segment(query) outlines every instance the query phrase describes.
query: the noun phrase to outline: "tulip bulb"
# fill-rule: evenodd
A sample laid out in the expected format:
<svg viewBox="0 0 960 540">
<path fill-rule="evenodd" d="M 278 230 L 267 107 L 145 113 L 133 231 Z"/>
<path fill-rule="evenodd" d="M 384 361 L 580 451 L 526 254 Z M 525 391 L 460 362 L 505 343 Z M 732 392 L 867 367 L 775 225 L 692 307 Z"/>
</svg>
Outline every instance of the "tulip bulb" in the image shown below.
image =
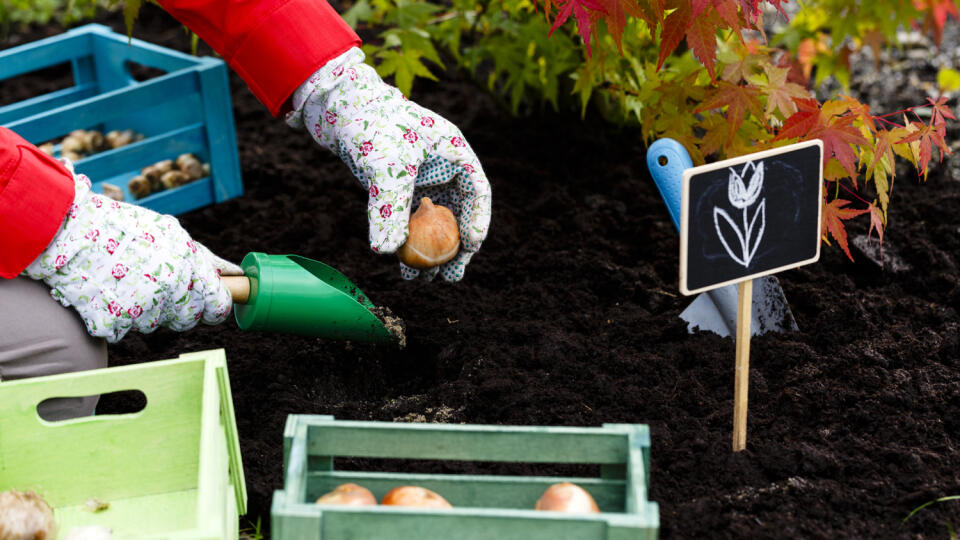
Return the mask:
<svg viewBox="0 0 960 540">
<path fill-rule="evenodd" d="M 99 131 L 91 130 L 83 133 L 82 138 L 84 151 L 88 153 L 96 153 L 104 146 L 104 136 Z"/>
<path fill-rule="evenodd" d="M 181 154 L 176 160 L 176 164 L 180 170 L 186 174 L 189 178 L 189 180 L 196 180 L 204 177 L 203 164 L 198 158 L 192 154 Z"/>
<path fill-rule="evenodd" d="M 138 199 L 145 197 L 152 192 L 152 186 L 150 181 L 142 175 L 137 175 L 130 180 L 128 184 L 128 189 L 133 196 Z"/>
<path fill-rule="evenodd" d="M 359 485 L 352 483 L 348 483 L 337 486 L 334 490 L 323 495 L 316 500 L 316 504 L 328 504 L 351 505 L 376 505 L 377 501 L 374 495 L 367 489 Z"/>
<path fill-rule="evenodd" d="M 536 503 L 535 510 L 557 511 L 571 513 L 600 513 L 599 508 L 592 496 L 586 490 L 575 484 L 568 482 L 562 482 L 550 486 Z"/>
<path fill-rule="evenodd" d="M 448 501 L 438 494 L 425 488 L 417 486 L 400 486 L 389 491 L 384 497 L 381 502 L 382 505 L 388 505 L 414 507 L 429 508 L 452 508 L 452 506 Z"/>
<path fill-rule="evenodd" d="M 423 197 L 417 211 L 410 217 L 408 238 L 398 251 L 398 255 L 401 261 L 408 266 L 419 269 L 428 269 L 450 261 L 457 254 L 459 247 L 459 226 L 456 218 L 451 210 L 441 205 L 434 205 L 429 198 Z"/>
</svg>

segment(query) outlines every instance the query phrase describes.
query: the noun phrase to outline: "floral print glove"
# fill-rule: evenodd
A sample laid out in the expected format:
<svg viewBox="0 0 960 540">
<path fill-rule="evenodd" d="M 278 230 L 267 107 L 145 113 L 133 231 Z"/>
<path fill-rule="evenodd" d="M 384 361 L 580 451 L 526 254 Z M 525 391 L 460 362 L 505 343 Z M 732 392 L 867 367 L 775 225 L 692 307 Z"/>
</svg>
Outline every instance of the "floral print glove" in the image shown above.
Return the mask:
<svg viewBox="0 0 960 540">
<path fill-rule="evenodd" d="M 51 289 L 51 295 L 65 306 L 72 306 L 81 316 L 90 334 L 115 344 L 132 329 L 148 334 L 161 325 L 180 332 L 192 328 L 200 321 L 211 325 L 223 322 L 231 312 L 232 300 L 229 292 L 219 279 L 219 275 L 242 275 L 240 268 L 212 254 L 207 248 L 193 240 L 173 216 L 159 214 L 148 209 L 116 201 L 92 192 L 89 179 L 84 175 L 74 174 L 76 193 L 74 201 L 59 231 L 43 253 L 24 270 L 23 275 L 45 282 Z M 70 171 L 73 165 L 63 160 Z"/>
<path fill-rule="evenodd" d="M 318 143 L 334 152 L 346 163 L 368 192 L 369 241 L 372 250 L 379 253 L 394 253 L 407 239 L 409 214 L 424 196 L 451 209 L 458 218 L 462 248 L 454 259 L 440 267 L 419 271 L 401 264 L 401 273 L 406 280 L 421 276 L 431 280 L 439 271 L 447 281 L 457 282 L 462 278 L 467 264 L 486 237 L 491 215 L 491 188 L 478 160 L 458 128 L 443 118 L 404 97 L 399 90 L 385 83 L 371 66 L 364 64 L 364 54 L 359 48 L 351 48 L 318 71 L 293 94 L 293 110 L 285 119 L 291 127 L 307 129 Z"/>
</svg>

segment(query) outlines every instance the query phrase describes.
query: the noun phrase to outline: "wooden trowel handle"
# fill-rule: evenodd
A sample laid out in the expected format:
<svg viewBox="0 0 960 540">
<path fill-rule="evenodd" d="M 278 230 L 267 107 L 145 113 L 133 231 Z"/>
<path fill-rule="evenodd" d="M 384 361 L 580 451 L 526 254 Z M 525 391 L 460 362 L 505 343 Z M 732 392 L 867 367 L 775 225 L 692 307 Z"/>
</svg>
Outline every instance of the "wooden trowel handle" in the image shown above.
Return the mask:
<svg viewBox="0 0 960 540">
<path fill-rule="evenodd" d="M 248 302 L 250 293 L 250 284 L 249 279 L 245 276 L 221 276 L 221 280 L 230 292 L 233 300 L 236 303 L 244 304 Z"/>
</svg>

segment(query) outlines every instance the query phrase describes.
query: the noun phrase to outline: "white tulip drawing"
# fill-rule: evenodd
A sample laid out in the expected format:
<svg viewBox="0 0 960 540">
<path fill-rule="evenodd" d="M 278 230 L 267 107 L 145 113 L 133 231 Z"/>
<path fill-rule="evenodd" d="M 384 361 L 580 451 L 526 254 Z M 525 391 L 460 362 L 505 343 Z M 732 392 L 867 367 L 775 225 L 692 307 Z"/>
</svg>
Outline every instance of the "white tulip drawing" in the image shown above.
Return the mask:
<svg viewBox="0 0 960 540">
<path fill-rule="evenodd" d="M 765 198 L 761 200 L 750 219 L 748 215 L 748 210 L 757 200 L 762 190 L 764 177 L 764 166 L 763 161 L 756 165 L 752 162 L 747 162 L 740 173 L 731 167 L 728 183 L 728 198 L 734 207 L 742 210 L 743 226 L 742 230 L 725 210 L 718 207 L 714 208 L 713 217 L 716 230 L 720 240 L 730 257 L 744 267 L 749 267 L 750 263 L 757 251 L 765 229 Z M 721 218 L 729 225 L 739 242 L 739 249 L 735 252 L 726 239 L 721 226 Z M 752 173 L 745 185 L 744 179 L 752 169 Z M 759 229 L 754 233 L 755 228 Z"/>
</svg>

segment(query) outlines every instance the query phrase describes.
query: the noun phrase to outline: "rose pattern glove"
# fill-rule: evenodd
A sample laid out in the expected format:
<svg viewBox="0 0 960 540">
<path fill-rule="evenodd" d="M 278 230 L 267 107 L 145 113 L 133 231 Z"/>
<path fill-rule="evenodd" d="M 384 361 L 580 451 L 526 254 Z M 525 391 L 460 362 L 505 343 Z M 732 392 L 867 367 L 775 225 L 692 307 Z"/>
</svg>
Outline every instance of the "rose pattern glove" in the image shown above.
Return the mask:
<svg viewBox="0 0 960 540">
<path fill-rule="evenodd" d="M 431 279 L 440 271 L 446 280 L 454 282 L 462 279 L 466 266 L 485 238 L 489 227 L 492 201 L 490 185 L 475 154 L 468 145 L 459 129 L 447 120 L 404 97 L 399 90 L 386 84 L 371 66 L 364 64 L 364 54 L 359 48 L 352 48 L 325 65 L 297 90 L 292 97 L 293 110 L 285 119 L 291 127 L 307 129 L 318 143 L 334 152 L 346 163 L 368 192 L 369 241 L 372 250 L 379 253 L 393 253 L 407 240 L 409 215 L 423 196 L 451 209 L 458 218 L 462 248 L 455 258 L 441 267 L 420 271 L 401 264 L 401 273 L 406 280 L 420 276 Z"/>
<path fill-rule="evenodd" d="M 231 312 L 232 300 L 229 292 L 219 279 L 219 275 L 242 275 L 241 268 L 214 255 L 204 246 L 193 240 L 174 217 L 160 214 L 145 208 L 116 201 L 92 192 L 89 179 L 84 175 L 74 174 L 76 193 L 74 201 L 58 233 L 45 250 L 24 270 L 23 275 L 45 282 L 51 289 L 51 295 L 65 306 L 72 306 L 81 316 L 90 334 L 115 344 L 132 329 L 148 334 L 163 325 L 177 331 L 189 330 L 199 322 L 214 324 L 222 323 Z M 65 165 L 72 171 L 70 161 L 63 160 Z"/>
</svg>

